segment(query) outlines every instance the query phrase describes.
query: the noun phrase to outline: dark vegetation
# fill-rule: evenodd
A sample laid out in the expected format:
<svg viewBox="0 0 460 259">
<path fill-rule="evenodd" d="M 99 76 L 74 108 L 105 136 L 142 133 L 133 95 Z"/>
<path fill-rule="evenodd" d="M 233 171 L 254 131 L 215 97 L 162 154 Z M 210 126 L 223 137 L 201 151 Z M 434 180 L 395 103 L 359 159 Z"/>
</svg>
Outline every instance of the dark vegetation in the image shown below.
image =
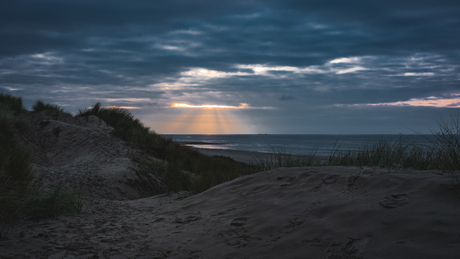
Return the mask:
<svg viewBox="0 0 460 259">
<path fill-rule="evenodd" d="M 64 214 L 77 212 L 78 208 L 78 198 L 71 190 L 63 186 L 54 190 L 46 189 L 43 182 L 44 175 L 35 175 L 32 169 L 33 155 L 29 149 L 18 142 L 18 135 L 22 133 L 28 129 L 28 122 L 21 116 L 26 110 L 23 106 L 23 101 L 21 97 L 17 97 L 6 94 L 0 94 L 0 223 L 5 222 L 11 224 L 19 220 L 28 219 L 37 219 L 53 217 Z M 3 230 L 0 229 L 0 236 Z"/>
<path fill-rule="evenodd" d="M 281 152 L 272 152 L 272 162 L 267 164 L 266 169 L 273 167 L 288 166 L 318 166 L 322 165 L 339 166 L 354 166 L 383 167 L 403 169 L 410 168 L 422 170 L 437 169 L 455 171 L 460 170 L 460 128 L 458 123 L 458 119 L 453 118 L 450 122 L 441 121 L 440 126 L 440 131 L 432 134 L 435 136 L 435 141 L 432 141 L 430 146 L 426 146 L 406 141 L 403 136 L 396 140 L 386 139 L 382 139 L 375 143 L 369 143 L 356 150 L 348 150 L 342 149 L 340 144 L 336 144 L 331 154 L 327 157 L 320 158 L 316 156 L 314 150 L 310 156 L 301 157 Z M 265 159 L 261 164 L 266 161 Z M 275 166 L 269 166 L 270 164 Z"/>
<path fill-rule="evenodd" d="M 38 100 L 32 107 L 33 111 L 37 112 L 44 111 L 51 111 L 57 113 L 64 112 L 64 109 L 60 106 L 55 104 L 51 104 L 45 103 L 41 100 Z"/>
</svg>

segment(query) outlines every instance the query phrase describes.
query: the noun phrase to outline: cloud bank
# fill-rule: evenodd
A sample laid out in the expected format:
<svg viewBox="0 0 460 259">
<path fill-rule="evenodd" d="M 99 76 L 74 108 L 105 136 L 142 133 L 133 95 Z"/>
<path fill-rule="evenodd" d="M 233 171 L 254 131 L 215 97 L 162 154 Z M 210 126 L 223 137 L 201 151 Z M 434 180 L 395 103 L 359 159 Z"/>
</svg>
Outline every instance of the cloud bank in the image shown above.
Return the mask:
<svg viewBox="0 0 460 259">
<path fill-rule="evenodd" d="M 410 0 L 377 2 L 352 0 L 344 2 L 330 1 L 217 1 L 203 0 L 195 1 L 175 0 L 159 3 L 144 0 L 126 1 L 90 1 L 27 0 L 23 1 L 2 1 L 0 8 L 0 91 L 24 96 L 27 105 L 38 99 L 62 105 L 67 110 L 74 112 L 99 102 L 109 106 L 137 107 L 132 111 L 154 129 L 161 128 L 164 118 L 177 116 L 182 110 L 171 107 L 175 102 L 198 106 L 210 105 L 236 107 L 243 103 L 254 109 L 232 109 L 233 114 L 246 123 L 250 131 L 234 133 L 398 133 L 412 127 L 422 132 L 441 115 L 449 116 L 458 106 L 460 75 L 460 3 L 456 1 L 414 1 Z"/>
</svg>

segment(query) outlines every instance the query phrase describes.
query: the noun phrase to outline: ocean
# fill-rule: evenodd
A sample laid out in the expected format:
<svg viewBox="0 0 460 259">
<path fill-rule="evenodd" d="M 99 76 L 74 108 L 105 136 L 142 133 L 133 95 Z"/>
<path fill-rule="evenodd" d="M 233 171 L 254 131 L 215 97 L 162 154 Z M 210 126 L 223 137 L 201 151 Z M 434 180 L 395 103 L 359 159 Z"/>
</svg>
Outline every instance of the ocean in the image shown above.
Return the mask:
<svg viewBox="0 0 460 259">
<path fill-rule="evenodd" d="M 279 134 L 257 135 L 253 134 L 225 135 L 171 135 L 165 134 L 164 136 L 170 138 L 183 145 L 199 148 L 212 149 L 238 150 L 269 153 L 274 151 L 302 155 L 308 155 L 314 152 L 317 155 L 329 155 L 334 149 L 347 150 L 356 150 L 366 145 L 370 145 L 379 141 L 384 140 L 394 142 L 401 140 L 416 144 L 429 146 L 433 139 L 433 135 L 378 135 L 376 134 L 368 135 L 299 135 L 291 134 L 287 135 Z"/>
</svg>

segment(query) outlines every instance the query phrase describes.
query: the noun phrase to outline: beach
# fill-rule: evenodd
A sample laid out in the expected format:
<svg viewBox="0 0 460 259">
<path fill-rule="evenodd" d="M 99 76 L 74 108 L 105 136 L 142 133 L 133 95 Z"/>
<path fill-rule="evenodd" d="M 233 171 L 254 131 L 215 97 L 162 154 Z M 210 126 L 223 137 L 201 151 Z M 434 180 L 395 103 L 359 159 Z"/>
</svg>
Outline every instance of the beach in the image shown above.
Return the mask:
<svg viewBox="0 0 460 259">
<path fill-rule="evenodd" d="M 270 160 L 273 156 L 277 155 L 273 153 L 268 153 L 258 152 L 239 150 L 217 149 L 195 148 L 193 148 L 204 154 L 210 156 L 220 156 L 229 157 L 236 161 L 243 163 L 256 165 L 258 163 L 262 160 Z M 291 154 L 290 156 L 294 158 L 305 159 L 309 158 L 311 156 L 303 155 L 299 155 Z"/>
<path fill-rule="evenodd" d="M 238 150 L 231 150 L 217 149 L 197 148 L 193 148 L 195 149 L 206 155 L 211 156 L 220 156 L 229 157 L 236 161 L 249 164 L 253 164 L 257 163 L 259 159 L 266 158 L 270 155 L 259 152 L 244 151 Z"/>
</svg>

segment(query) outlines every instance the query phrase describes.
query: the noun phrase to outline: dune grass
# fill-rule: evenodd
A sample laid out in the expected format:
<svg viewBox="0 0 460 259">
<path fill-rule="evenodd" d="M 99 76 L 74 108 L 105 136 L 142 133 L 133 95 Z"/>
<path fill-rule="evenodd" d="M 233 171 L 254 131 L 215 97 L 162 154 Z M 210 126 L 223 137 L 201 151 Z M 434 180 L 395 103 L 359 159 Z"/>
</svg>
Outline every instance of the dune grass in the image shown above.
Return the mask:
<svg viewBox="0 0 460 259">
<path fill-rule="evenodd" d="M 4 106 L 5 107 L 15 114 L 18 114 L 22 112 L 26 111 L 26 110 L 23 105 L 23 98 L 18 96 L 14 96 L 10 94 L 0 93 L 0 105 Z"/>
<path fill-rule="evenodd" d="M 460 117 L 457 115 L 456 117 L 452 116 L 449 121 L 442 118 L 438 123 L 440 129 L 436 132 L 432 130 L 431 131 L 435 138 L 432 144 L 435 148 L 436 159 L 434 159 L 437 168 L 445 170 L 449 172 L 449 176 L 452 183 L 456 187 L 456 192 L 460 194 Z"/>
<path fill-rule="evenodd" d="M 20 115 L 27 110 L 23 107 L 22 98 L 0 93 L 0 222 L 11 224 L 23 219 L 36 219 L 56 216 L 65 213 L 73 213 L 75 210 L 74 206 L 78 203 L 77 197 L 72 190 L 63 187 L 53 190 L 47 189 L 43 181 L 43 175 L 37 177 L 32 169 L 32 152 L 18 142 L 17 136 L 28 129 L 28 125 L 25 119 Z"/>
<path fill-rule="evenodd" d="M 316 150 L 314 149 L 307 155 L 302 156 L 296 155 L 291 152 L 270 147 L 269 149 L 269 153 L 262 156 L 256 156 L 256 165 L 259 171 L 264 171 L 273 169 L 281 167 L 290 167 L 313 166 L 319 166 L 323 165 L 322 159 L 321 161 L 316 154 Z"/>
<path fill-rule="evenodd" d="M 446 157 L 447 153 L 441 152 L 441 148 L 436 148 L 424 146 L 414 143 L 408 142 L 402 135 L 398 140 L 382 139 L 374 143 L 368 143 L 355 150 L 344 149 L 342 144 L 337 144 L 332 148 L 332 152 L 327 156 L 317 156 L 315 152 L 305 156 L 301 156 L 275 151 L 270 153 L 269 159 L 265 158 L 258 160 L 263 169 L 271 169 L 279 167 L 318 166 L 358 166 L 395 168 L 399 169 L 412 168 L 421 170 L 436 169 L 447 169 L 442 162 Z"/>
<path fill-rule="evenodd" d="M 439 128 L 437 131 L 431 130 L 434 139 L 429 146 L 427 146 L 407 141 L 403 135 L 396 140 L 382 138 L 382 139 L 375 143 L 368 143 L 355 150 L 350 150 L 344 149 L 342 145 L 337 142 L 332 151 L 327 157 L 318 157 L 314 151 L 310 154 L 305 156 L 297 156 L 289 153 L 277 151 L 272 151 L 268 157 L 262 157 L 258 162 L 259 170 L 268 170 L 280 167 L 319 166 L 351 166 L 382 167 L 390 169 L 388 170 L 399 169 L 400 170 L 410 168 L 421 170 L 427 170 L 434 169 L 448 171 L 449 179 L 456 190 L 460 195 L 460 116 L 453 116 L 448 120 L 441 119 L 438 123 Z"/>
<path fill-rule="evenodd" d="M 142 123 L 126 110 L 115 107 L 102 107 L 101 103 L 96 103 L 93 107 L 85 110 L 80 110 L 77 116 L 85 116 L 94 115 L 105 121 L 109 125 L 114 128 L 113 134 L 153 156 L 166 161 L 166 165 L 160 168 L 153 166 L 148 170 L 163 180 L 166 185 L 164 190 L 156 190 L 159 191 L 181 191 L 185 190 L 194 193 L 199 193 L 213 186 L 240 176 L 256 172 L 258 167 L 237 162 L 231 159 L 216 156 L 212 157 L 207 156 L 191 148 L 182 146 L 170 139 L 156 133 L 145 126 Z"/>
<path fill-rule="evenodd" d="M 398 140 L 382 139 L 375 143 L 368 143 L 356 150 L 344 150 L 339 146 L 334 147 L 333 152 L 329 155 L 327 163 L 329 165 L 356 166 L 385 167 L 407 168 L 422 169 L 422 170 L 435 168 L 434 159 L 435 154 L 432 149 L 413 143 L 406 141 L 402 135 Z"/>
<path fill-rule="evenodd" d="M 46 103 L 41 100 L 38 100 L 32 107 L 33 111 L 38 112 L 46 110 L 48 111 L 52 111 L 56 113 L 60 113 L 64 112 L 64 110 L 61 106 L 56 104 L 52 104 Z"/>
</svg>

